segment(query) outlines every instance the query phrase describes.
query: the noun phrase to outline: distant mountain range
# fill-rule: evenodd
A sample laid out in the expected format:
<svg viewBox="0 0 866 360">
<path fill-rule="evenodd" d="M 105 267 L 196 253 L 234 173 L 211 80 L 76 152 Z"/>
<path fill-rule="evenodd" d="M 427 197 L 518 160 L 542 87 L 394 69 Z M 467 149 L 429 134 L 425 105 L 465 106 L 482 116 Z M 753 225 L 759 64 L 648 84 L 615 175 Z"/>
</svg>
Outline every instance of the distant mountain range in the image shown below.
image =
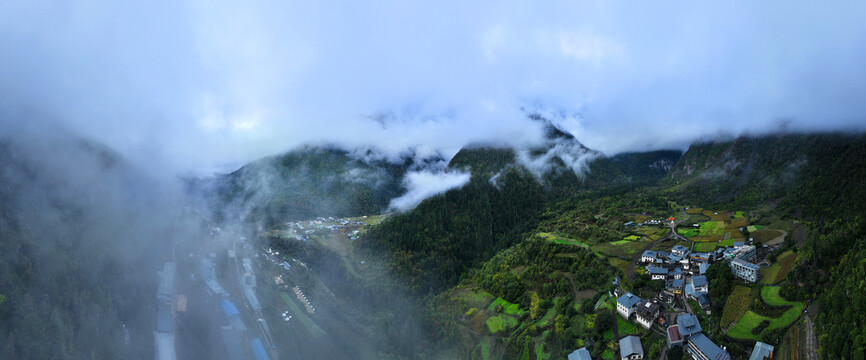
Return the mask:
<svg viewBox="0 0 866 360">
<path fill-rule="evenodd" d="M 441 156 L 418 157 L 409 149 L 395 161 L 377 153 L 374 149 L 354 150 L 343 149 L 337 146 L 305 146 L 286 153 L 254 161 L 231 173 L 208 180 L 191 182 L 191 189 L 210 198 L 208 204 L 218 211 L 220 217 L 239 217 L 271 224 L 286 220 L 293 220 L 324 216 L 352 216 L 385 212 L 391 200 L 404 194 L 406 189 L 403 179 L 407 172 L 421 170 L 438 171 L 469 171 L 474 178 L 494 181 L 506 168 L 520 169 L 527 176 L 533 175 L 553 194 L 615 184 L 642 183 L 659 179 L 667 173 L 680 156 L 681 152 L 671 150 L 620 154 L 609 157 L 586 147 L 573 136 L 538 115 L 530 115 L 544 130 L 545 140 L 536 146 L 522 149 L 474 143 L 463 148 L 447 164 Z"/>
</svg>

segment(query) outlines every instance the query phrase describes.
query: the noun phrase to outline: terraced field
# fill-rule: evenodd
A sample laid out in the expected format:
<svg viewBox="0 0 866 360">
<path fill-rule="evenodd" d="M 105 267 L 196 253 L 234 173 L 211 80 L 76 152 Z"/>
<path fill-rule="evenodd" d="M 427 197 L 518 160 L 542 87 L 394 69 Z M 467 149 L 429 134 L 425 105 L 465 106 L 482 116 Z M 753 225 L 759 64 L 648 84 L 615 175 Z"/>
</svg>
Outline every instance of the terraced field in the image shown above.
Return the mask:
<svg viewBox="0 0 866 360">
<path fill-rule="evenodd" d="M 743 316 L 748 309 L 751 301 L 750 296 L 751 290 L 749 287 L 738 285 L 729 296 L 725 304 L 720 324 L 722 328 L 726 328 L 732 324 L 735 321 Z"/>
<path fill-rule="evenodd" d="M 589 248 L 589 245 L 577 240 L 564 237 L 551 233 L 542 232 L 537 234 L 540 237 L 549 241 L 559 244 L 563 244 L 579 246 L 585 248 Z"/>
<path fill-rule="evenodd" d="M 796 320 L 803 311 L 805 304 L 801 302 L 791 302 L 784 299 L 779 296 L 780 287 L 776 286 L 764 286 L 761 292 L 761 296 L 768 305 L 791 305 L 791 308 L 775 319 L 760 315 L 750 310 L 745 313 L 739 320 L 736 325 L 729 330 L 728 335 L 734 338 L 743 339 L 760 340 L 760 334 L 752 334 L 752 330 L 765 320 L 769 321 L 769 325 L 766 330 L 771 330 L 786 327 Z"/>
<path fill-rule="evenodd" d="M 775 284 L 783 280 L 784 278 L 791 269 L 794 263 L 797 258 L 797 254 L 790 250 L 788 250 L 781 254 L 773 264 L 771 267 L 765 269 L 761 269 L 761 283 L 766 284 Z"/>
<path fill-rule="evenodd" d="M 596 252 L 611 256 L 626 258 L 641 250 L 651 242 L 647 240 L 638 241 L 620 240 L 614 242 L 599 244 L 592 246 L 591 249 Z"/>
</svg>

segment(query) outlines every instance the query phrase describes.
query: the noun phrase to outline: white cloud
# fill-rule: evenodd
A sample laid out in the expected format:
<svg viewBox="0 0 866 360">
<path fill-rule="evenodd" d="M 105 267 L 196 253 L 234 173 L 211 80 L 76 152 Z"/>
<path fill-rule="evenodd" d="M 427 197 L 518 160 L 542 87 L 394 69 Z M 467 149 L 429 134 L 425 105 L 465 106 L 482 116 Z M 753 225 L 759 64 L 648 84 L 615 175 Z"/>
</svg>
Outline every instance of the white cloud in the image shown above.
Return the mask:
<svg viewBox="0 0 866 360">
<path fill-rule="evenodd" d="M 506 2 L 457 2 L 409 3 L 393 0 L 364 5 L 329 2 L 255 0 L 248 2 L 211 1 L 169 2 L 133 0 L 115 3 L 79 2 L 44 3 L 36 1 L 4 3 L 0 23 L 0 118 L 7 122 L 49 118 L 108 144 L 123 154 L 154 165 L 154 171 L 180 171 L 239 163 L 309 143 L 338 143 L 353 147 L 374 145 L 392 154 L 424 144 L 448 156 L 469 142 L 527 143 L 540 140 L 537 131 L 518 109 L 530 102 L 581 113 L 580 124 L 564 124 L 586 145 L 607 153 L 684 146 L 691 140 L 721 131 L 732 133 L 771 131 L 779 118 L 790 118 L 806 129 L 863 129 L 866 105 L 856 97 L 866 91 L 866 26 L 858 14 L 866 12 L 866 3 L 815 4 L 779 2 L 707 4 L 671 4 L 598 1 Z M 372 114 L 392 114 L 388 122 L 370 120 Z"/>
<path fill-rule="evenodd" d="M 625 54 L 625 50 L 622 44 L 587 31 L 579 31 L 577 32 L 565 32 L 558 34 L 559 48 L 563 55 L 571 57 L 577 60 L 589 62 L 597 66 L 606 61 L 620 60 Z"/>
<path fill-rule="evenodd" d="M 470 174 L 467 172 L 435 172 L 427 170 L 408 172 L 403 182 L 407 188 L 407 193 L 398 198 L 392 199 L 389 207 L 401 211 L 406 211 L 412 209 L 425 199 L 445 192 L 452 189 L 460 188 L 470 181 Z"/>
</svg>

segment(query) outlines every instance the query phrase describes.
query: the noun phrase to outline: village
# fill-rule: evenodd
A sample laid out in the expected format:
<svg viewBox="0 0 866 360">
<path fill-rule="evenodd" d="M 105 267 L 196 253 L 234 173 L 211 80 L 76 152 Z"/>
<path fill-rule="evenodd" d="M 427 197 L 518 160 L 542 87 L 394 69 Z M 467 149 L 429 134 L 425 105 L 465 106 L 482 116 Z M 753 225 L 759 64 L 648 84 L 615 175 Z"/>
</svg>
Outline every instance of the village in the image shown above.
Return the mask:
<svg viewBox="0 0 866 360">
<path fill-rule="evenodd" d="M 695 251 L 696 248 L 708 247 L 686 237 L 697 235 L 688 228 L 702 228 L 702 224 L 681 224 L 673 216 L 666 220 L 650 219 L 639 223 L 631 222 L 623 224 L 627 228 L 642 226 L 669 226 L 671 231 L 665 239 L 675 240 L 676 245 L 663 249 L 653 250 L 649 249 L 636 253 L 629 267 L 636 273 L 648 275 L 651 281 L 663 282 L 664 286 L 658 291 L 651 291 L 646 287 L 642 288 L 643 298 L 623 288 L 619 279 L 614 280 L 615 288 L 612 294 L 616 299 L 616 314 L 625 321 L 635 323 L 664 337 L 665 347 L 660 358 L 664 360 L 664 351 L 677 347 L 694 360 L 728 360 L 732 358 L 726 347 L 718 345 L 707 336 L 700 320 L 702 314 L 710 315 L 712 307 L 709 296 L 710 286 L 706 273 L 712 264 L 720 263 L 725 265 L 738 282 L 755 285 L 761 278 L 762 270 L 772 265 L 767 255 L 778 249 L 780 242 L 769 244 L 756 244 L 754 237 L 732 242 L 729 231 L 707 251 Z M 627 335 L 617 339 L 619 360 L 637 360 L 647 357 L 640 336 Z M 774 346 L 757 340 L 751 351 L 750 360 L 772 360 Z M 591 360 L 590 352 L 583 346 L 568 355 L 568 360 Z M 730 229 L 731 222 L 721 223 Z M 746 225 L 744 221 L 738 221 L 735 225 Z M 751 225 L 750 230 L 760 229 Z M 798 314 L 801 308 L 794 307 Z M 720 214 L 714 211 L 710 216 Z M 738 231 L 745 230 L 744 226 Z"/>
</svg>

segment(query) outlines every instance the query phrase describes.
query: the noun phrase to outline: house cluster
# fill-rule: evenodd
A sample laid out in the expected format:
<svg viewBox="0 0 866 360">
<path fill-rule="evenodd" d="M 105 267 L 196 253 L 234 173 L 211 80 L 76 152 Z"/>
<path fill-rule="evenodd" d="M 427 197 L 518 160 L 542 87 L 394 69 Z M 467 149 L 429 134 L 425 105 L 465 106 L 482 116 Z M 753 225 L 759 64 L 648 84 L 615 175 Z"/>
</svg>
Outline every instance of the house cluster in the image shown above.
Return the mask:
<svg viewBox="0 0 866 360">
<path fill-rule="evenodd" d="M 362 221 L 352 221 L 347 219 L 330 217 L 327 218 L 319 217 L 314 220 L 303 222 L 287 222 L 288 229 L 297 240 L 306 241 L 309 239 L 309 235 L 313 234 L 318 230 L 325 230 L 341 232 L 347 235 L 350 239 L 355 240 L 360 236 L 360 231 L 356 229 L 367 224 Z"/>
<path fill-rule="evenodd" d="M 684 350 L 695 360 L 729 360 L 730 356 L 724 348 L 720 347 L 702 333 L 702 329 L 696 316 L 692 314 L 679 314 L 676 319 L 676 324 L 673 324 L 667 328 L 667 341 L 668 347 L 677 346 L 684 346 Z"/>
<path fill-rule="evenodd" d="M 636 223 L 633 221 L 628 222 L 623 225 L 627 227 L 640 226 L 660 226 L 664 224 L 664 221 L 659 219 L 649 219 L 643 222 Z"/>
<path fill-rule="evenodd" d="M 747 245 L 743 242 L 735 242 L 733 246 L 721 248 L 710 252 L 691 252 L 687 247 L 680 245 L 674 246 L 670 252 L 646 250 L 641 257 L 641 262 L 647 265 L 646 270 L 652 280 L 666 280 L 665 291 L 659 296 L 663 301 L 670 302 L 674 296 L 685 292 L 687 296 L 697 301 L 705 310 L 709 310 L 709 304 L 706 294 L 708 285 L 704 276 L 710 264 L 719 261 L 729 261 L 729 265 L 734 275 L 749 282 L 754 282 L 758 280 L 760 267 L 752 262 L 756 257 L 756 248 L 752 245 Z"/>
<path fill-rule="evenodd" d="M 640 360 L 644 359 L 644 350 L 639 337 L 634 335 L 628 335 L 619 340 L 619 344 L 620 360 Z M 576 350 L 567 356 L 568 360 L 592 360 L 590 353 L 585 347 Z"/>
<path fill-rule="evenodd" d="M 675 346 L 683 346 L 684 352 L 690 355 L 693 360 L 730 360 L 731 356 L 724 347 L 719 346 L 703 333 L 698 318 L 694 314 L 682 313 L 677 316 L 674 324 L 670 324 L 665 330 L 668 348 Z M 655 301 L 643 300 L 631 293 L 627 293 L 617 299 L 617 312 L 627 319 L 633 318 L 642 326 L 648 329 L 659 317 L 660 305 Z M 619 339 L 620 360 L 642 360 L 644 356 L 644 351 L 639 337 L 632 335 Z M 750 360 L 772 360 L 773 354 L 773 346 L 759 342 L 754 347 Z M 590 354 L 586 348 L 581 348 L 568 355 L 568 360 L 591 360 Z M 706 284 L 700 285 L 700 289 L 705 293 Z"/>
</svg>

